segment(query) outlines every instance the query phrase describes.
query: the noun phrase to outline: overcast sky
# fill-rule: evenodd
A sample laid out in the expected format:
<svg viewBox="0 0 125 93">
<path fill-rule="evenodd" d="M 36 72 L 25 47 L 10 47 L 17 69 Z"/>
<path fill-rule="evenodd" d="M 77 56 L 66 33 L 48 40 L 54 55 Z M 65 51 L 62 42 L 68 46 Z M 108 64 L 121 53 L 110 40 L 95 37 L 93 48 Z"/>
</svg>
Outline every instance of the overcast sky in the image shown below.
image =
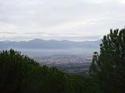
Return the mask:
<svg viewBox="0 0 125 93">
<path fill-rule="evenodd" d="M 0 0 L 0 40 L 28 40 L 36 38 L 47 39 L 68 40 L 96 40 L 100 38 L 105 34 L 109 32 L 110 28 L 120 28 L 125 27 L 125 0 Z"/>
</svg>

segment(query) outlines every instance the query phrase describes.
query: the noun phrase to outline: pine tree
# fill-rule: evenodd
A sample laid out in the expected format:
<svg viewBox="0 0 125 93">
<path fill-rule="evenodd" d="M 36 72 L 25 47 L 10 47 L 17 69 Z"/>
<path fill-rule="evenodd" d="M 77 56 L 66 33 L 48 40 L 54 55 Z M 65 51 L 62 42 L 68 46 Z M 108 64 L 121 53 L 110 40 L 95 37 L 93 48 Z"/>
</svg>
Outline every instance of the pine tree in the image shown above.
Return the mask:
<svg viewBox="0 0 125 93">
<path fill-rule="evenodd" d="M 99 86 L 101 86 L 101 90 L 104 91 L 101 93 L 124 93 L 125 91 L 124 89 L 125 85 L 124 86 L 125 82 L 125 28 L 120 30 L 119 29 L 111 30 L 110 29 L 110 34 L 109 34 L 105 36 L 104 37 L 102 41 L 102 44 L 100 46 L 100 55 L 98 56 L 97 55 L 94 57 L 98 57 L 98 59 L 99 60 L 97 60 L 93 58 L 94 59 L 90 68 L 91 73 L 95 78 L 93 79 L 97 79 Z M 92 68 L 93 66 L 94 68 L 94 69 Z"/>
</svg>

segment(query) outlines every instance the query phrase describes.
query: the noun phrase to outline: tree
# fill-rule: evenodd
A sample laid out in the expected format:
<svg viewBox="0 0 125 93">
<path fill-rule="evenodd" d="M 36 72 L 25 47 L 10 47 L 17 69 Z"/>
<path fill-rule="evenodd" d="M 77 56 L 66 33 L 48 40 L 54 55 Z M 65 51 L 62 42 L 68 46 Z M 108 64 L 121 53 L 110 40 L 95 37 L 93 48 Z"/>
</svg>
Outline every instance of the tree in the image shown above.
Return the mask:
<svg viewBox="0 0 125 93">
<path fill-rule="evenodd" d="M 124 88 L 125 88 L 125 57 L 125 28 L 118 30 L 120 29 L 110 30 L 110 34 L 107 35 L 103 37 L 102 44 L 100 46 L 100 54 L 98 57 L 97 54 L 94 59 L 93 57 L 93 61 L 92 64 L 90 68 L 90 72 L 91 76 L 93 76 L 97 81 L 95 82 L 99 84 L 98 86 L 102 91 L 102 93 L 123 93 L 125 92 Z M 95 58 L 98 58 L 98 60 L 96 59 Z"/>
<path fill-rule="evenodd" d="M 63 73 L 54 68 L 49 68 L 45 66 L 41 66 L 36 62 L 32 59 L 31 59 L 28 57 L 20 54 L 22 53 L 18 52 L 17 52 L 11 49 L 12 50 L 6 51 L 4 51 L 0 52 L 0 93 L 50 93 L 50 91 L 54 93 L 62 93 L 64 89 L 64 84 L 65 80 L 64 75 Z M 61 85 L 58 85 L 59 84 Z"/>
<path fill-rule="evenodd" d="M 23 80 L 24 79 L 26 74 L 28 70 L 28 65 L 31 66 L 31 65 L 38 66 L 40 65 L 33 60 L 28 58 L 28 57 L 21 55 L 21 53 L 19 52 L 17 52 L 11 49 L 10 51 L 4 51 L 0 52 L 0 93 L 17 93 L 17 92 L 19 93 L 20 92 L 21 84 Z"/>
</svg>

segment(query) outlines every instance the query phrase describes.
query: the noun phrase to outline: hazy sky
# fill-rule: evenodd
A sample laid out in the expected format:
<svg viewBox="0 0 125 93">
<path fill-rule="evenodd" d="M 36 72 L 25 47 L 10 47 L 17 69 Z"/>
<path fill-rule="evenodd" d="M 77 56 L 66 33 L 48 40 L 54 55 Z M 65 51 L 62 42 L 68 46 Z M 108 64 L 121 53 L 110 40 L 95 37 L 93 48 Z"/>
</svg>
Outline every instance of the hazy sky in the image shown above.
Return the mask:
<svg viewBox="0 0 125 93">
<path fill-rule="evenodd" d="M 0 0 L 0 40 L 27 40 L 35 38 L 48 39 L 69 40 L 94 40 L 98 39 L 109 31 L 110 28 L 116 28 L 120 27 L 120 28 L 125 26 L 125 0 Z"/>
</svg>

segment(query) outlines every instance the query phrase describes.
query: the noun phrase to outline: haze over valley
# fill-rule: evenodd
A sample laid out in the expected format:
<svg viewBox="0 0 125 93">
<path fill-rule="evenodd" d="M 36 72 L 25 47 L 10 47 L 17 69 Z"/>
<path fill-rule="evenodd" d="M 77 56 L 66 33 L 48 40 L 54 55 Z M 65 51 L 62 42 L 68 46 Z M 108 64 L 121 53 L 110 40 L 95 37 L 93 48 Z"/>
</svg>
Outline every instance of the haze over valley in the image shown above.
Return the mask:
<svg viewBox="0 0 125 93">
<path fill-rule="evenodd" d="M 16 50 L 22 52 L 22 54 L 26 55 L 32 58 L 37 61 L 42 65 L 48 65 L 46 66 L 56 67 L 67 72 L 72 73 L 80 73 L 88 70 L 89 65 L 91 61 L 92 56 L 94 51 L 98 51 L 99 49 L 99 45 L 100 41 L 85 41 L 79 42 L 64 40 L 65 41 L 49 40 L 33 39 L 35 40 L 25 41 L 0 41 L 0 49 L 2 50 L 11 49 L 11 48 Z"/>
</svg>

